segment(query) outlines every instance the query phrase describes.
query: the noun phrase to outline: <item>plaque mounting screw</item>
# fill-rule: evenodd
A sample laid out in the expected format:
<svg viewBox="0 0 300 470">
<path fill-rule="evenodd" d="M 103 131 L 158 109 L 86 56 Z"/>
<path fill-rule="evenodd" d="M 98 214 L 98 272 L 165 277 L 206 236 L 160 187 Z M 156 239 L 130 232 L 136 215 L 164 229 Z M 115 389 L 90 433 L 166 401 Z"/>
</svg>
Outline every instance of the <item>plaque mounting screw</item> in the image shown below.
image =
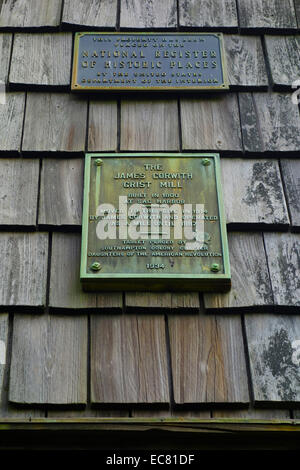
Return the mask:
<svg viewBox="0 0 300 470">
<path fill-rule="evenodd" d="M 202 165 L 207 166 L 209 166 L 211 163 L 210 159 L 206 158 L 202 160 Z"/>
<path fill-rule="evenodd" d="M 219 272 L 220 270 L 220 265 L 217 263 L 213 263 L 211 266 L 211 271 L 214 272 Z"/>
<path fill-rule="evenodd" d="M 102 160 L 99 158 L 95 160 L 96 167 L 97 166 L 101 166 L 103 164 L 103 160 Z"/>
<path fill-rule="evenodd" d="M 94 271 L 98 271 L 102 269 L 102 267 L 100 263 L 99 262 L 95 262 L 91 265 L 91 269 Z"/>
</svg>

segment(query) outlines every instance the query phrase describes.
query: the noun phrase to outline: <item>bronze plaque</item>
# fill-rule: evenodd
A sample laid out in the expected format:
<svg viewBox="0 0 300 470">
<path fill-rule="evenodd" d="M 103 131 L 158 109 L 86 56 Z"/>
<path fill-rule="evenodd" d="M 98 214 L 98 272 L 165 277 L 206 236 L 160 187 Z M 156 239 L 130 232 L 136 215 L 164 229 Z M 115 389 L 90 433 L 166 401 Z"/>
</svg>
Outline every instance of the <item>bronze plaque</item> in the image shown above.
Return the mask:
<svg viewBox="0 0 300 470">
<path fill-rule="evenodd" d="M 75 39 L 72 84 L 72 91 L 111 90 L 117 91 L 128 90 L 158 90 L 227 90 L 228 86 L 222 33 L 119 33 L 103 33 L 84 32 L 76 34 Z"/>
<path fill-rule="evenodd" d="M 81 280 L 86 290 L 189 290 L 218 291 L 230 289 L 230 273 L 226 229 L 220 179 L 219 156 L 215 154 L 159 154 L 155 153 L 111 154 L 86 154 L 82 243 Z"/>
</svg>

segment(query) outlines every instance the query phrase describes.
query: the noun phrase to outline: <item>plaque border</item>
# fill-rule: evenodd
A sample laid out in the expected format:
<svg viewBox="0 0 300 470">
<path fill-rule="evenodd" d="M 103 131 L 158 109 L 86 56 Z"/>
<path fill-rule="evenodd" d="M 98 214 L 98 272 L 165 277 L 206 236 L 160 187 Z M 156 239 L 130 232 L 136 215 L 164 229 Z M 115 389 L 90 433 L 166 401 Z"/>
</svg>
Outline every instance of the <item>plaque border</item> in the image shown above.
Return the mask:
<svg viewBox="0 0 300 470">
<path fill-rule="evenodd" d="M 160 32 L 162 31 L 154 32 L 124 31 L 120 32 L 112 32 L 88 31 L 86 32 L 79 32 L 75 33 L 73 59 L 72 74 L 71 87 L 71 91 L 80 92 L 89 91 L 113 91 L 120 92 L 124 91 L 129 92 L 141 91 L 145 92 L 150 91 L 185 91 L 185 92 L 192 91 L 229 91 L 229 84 L 226 57 L 226 53 L 224 43 L 224 37 L 223 33 L 215 32 Z M 208 35 L 217 36 L 220 42 L 221 61 L 223 73 L 223 84 L 216 86 L 188 86 L 190 87 L 182 86 L 160 86 L 162 87 L 148 86 L 122 87 L 115 86 L 97 87 L 82 86 L 77 83 L 78 62 L 79 48 L 79 41 L 82 36 L 87 35 L 97 35 L 95 34 L 108 35 L 128 35 L 132 34 L 145 35 L 160 35 L 158 34 L 167 35 Z"/>
<path fill-rule="evenodd" d="M 80 272 L 80 280 L 85 291 L 141 290 L 156 291 L 179 290 L 182 291 L 226 291 L 230 290 L 231 284 L 231 278 L 227 232 L 221 180 L 220 159 L 220 155 L 216 153 L 161 153 L 153 152 L 117 153 L 104 152 L 100 153 L 86 153 L 85 158 L 82 227 L 81 259 Z M 90 172 L 92 158 L 128 158 L 149 157 L 172 158 L 213 158 L 215 165 L 215 174 L 218 204 L 220 229 L 223 258 L 224 274 L 155 274 L 155 275 L 143 273 L 87 273 L 88 232 L 89 220 Z"/>
</svg>

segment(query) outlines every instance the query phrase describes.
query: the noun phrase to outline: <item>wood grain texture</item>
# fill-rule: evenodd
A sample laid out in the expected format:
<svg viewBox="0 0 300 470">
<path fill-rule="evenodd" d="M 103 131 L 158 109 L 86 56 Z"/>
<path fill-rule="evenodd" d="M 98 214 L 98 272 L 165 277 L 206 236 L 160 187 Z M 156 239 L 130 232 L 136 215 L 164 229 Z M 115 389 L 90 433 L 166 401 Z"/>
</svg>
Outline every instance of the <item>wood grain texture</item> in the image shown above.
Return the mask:
<svg viewBox="0 0 300 470">
<path fill-rule="evenodd" d="M 250 408 L 251 409 L 239 410 L 213 410 L 213 418 L 221 418 L 244 419 L 260 419 L 264 420 L 285 419 L 289 419 L 290 415 L 289 410 L 260 409 L 256 409 Z"/>
<path fill-rule="evenodd" d="M 191 0 L 179 0 L 179 5 L 180 25 L 187 27 L 195 27 L 208 29 L 212 28 L 216 28 L 219 30 L 227 29 L 236 30 L 238 26 L 238 20 L 235 0 L 214 0 L 213 2 L 210 0 Z"/>
<path fill-rule="evenodd" d="M 10 385 L 9 400 L 14 403 L 27 404 L 85 404 L 87 399 L 87 316 L 52 316 L 45 314 L 41 316 L 23 314 L 14 316 L 12 348 L 12 357 L 10 375 Z"/>
<path fill-rule="evenodd" d="M 132 315 L 102 316 L 92 315 L 91 320 L 91 397 L 92 403 L 110 403 L 126 405 L 138 403 L 143 404 L 165 404 L 169 402 L 169 395 L 165 327 L 164 317 L 160 315 Z"/>
<path fill-rule="evenodd" d="M 195 99 L 191 98 L 185 98 L 181 99 L 181 115 L 182 137 L 182 145 L 184 150 L 210 150 L 237 152 L 242 152 L 242 145 L 239 112 L 237 98 L 235 94 L 215 95 L 209 97 Z"/>
<path fill-rule="evenodd" d="M 156 99 L 158 100 L 122 100 L 121 105 L 121 150 L 139 150 L 150 151 L 179 150 L 179 132 L 178 115 L 177 100 L 172 99 L 166 100 Z"/>
<path fill-rule="evenodd" d="M 299 78 L 300 42 L 300 36 L 274 36 L 266 35 L 265 40 L 268 59 L 270 66 L 271 77 L 274 89 L 285 87 L 291 88 L 293 82 Z"/>
<path fill-rule="evenodd" d="M 6 93 L 5 98 L 5 103 L 1 104 L 0 109 L 0 153 L 6 151 L 12 154 L 16 154 L 20 152 L 22 133 L 25 99 L 25 93 Z"/>
<path fill-rule="evenodd" d="M 261 39 L 260 37 L 252 36 L 229 35 L 225 34 L 224 38 L 227 61 L 228 78 L 229 84 L 233 87 L 240 88 L 244 87 L 251 88 L 257 88 L 264 89 L 268 87 L 268 80 Z"/>
<path fill-rule="evenodd" d="M 281 161 L 281 168 L 287 201 L 288 206 L 291 219 L 292 229 L 298 231 L 300 228 L 300 163 L 299 159 L 285 159 Z"/>
<path fill-rule="evenodd" d="M 65 0 L 62 19 L 62 23 L 66 25 L 76 25 L 99 28 L 115 28 L 117 19 L 117 6 L 118 0 Z"/>
<path fill-rule="evenodd" d="M 133 29 L 136 28 L 175 28 L 177 24 L 177 4 L 176 0 L 164 0 L 163 2 L 160 0 L 149 0 L 146 2 L 142 2 L 139 0 L 124 0 L 121 4 L 120 25 L 121 27 Z"/>
<path fill-rule="evenodd" d="M 0 61 L 1 65 L 0 72 L 0 85 L 1 83 L 5 83 L 7 82 L 9 66 L 11 49 L 12 41 L 12 34 L 6 33 L 0 33 Z"/>
<path fill-rule="evenodd" d="M 88 144 L 88 150 L 93 152 L 102 151 L 116 151 L 118 139 L 118 120 L 117 101 L 96 100 L 94 101 L 90 101 L 89 112 Z"/>
<path fill-rule="evenodd" d="M 210 419 L 210 411 L 204 410 L 147 410 L 133 409 L 132 412 L 132 417 L 139 418 L 177 418 L 188 419 L 192 418 L 197 419 Z"/>
<path fill-rule="evenodd" d="M 0 160 L 0 225 L 21 226 L 36 226 L 38 189 L 39 181 L 39 161 L 36 159 L 4 158 Z"/>
<path fill-rule="evenodd" d="M 268 160 L 237 159 L 223 158 L 221 161 L 222 185 L 225 196 L 224 199 L 227 224 L 231 224 L 236 227 L 240 225 L 247 224 L 274 226 L 280 226 L 289 225 L 289 220 L 281 179 L 279 167 L 277 160 L 272 159 Z"/>
<path fill-rule="evenodd" d="M 229 233 L 228 239 L 232 280 L 232 287 L 229 293 L 208 293 L 204 294 L 204 298 L 205 308 L 210 309 L 252 307 L 264 307 L 273 305 L 273 298 L 262 234 L 258 233 Z"/>
<path fill-rule="evenodd" d="M 237 316 L 208 316 L 204 314 L 198 315 L 172 315 L 168 315 L 169 326 L 174 399 L 176 404 L 219 403 L 245 403 L 249 402 L 245 357 L 242 336 L 241 318 Z"/>
<path fill-rule="evenodd" d="M 59 93 L 28 93 L 25 119 L 23 143 L 23 152 L 29 152 L 33 151 L 40 152 L 83 152 L 85 147 L 86 128 L 87 116 L 87 104 L 86 99 L 72 95 Z M 39 115 L 39 119 L 35 118 Z"/>
<path fill-rule="evenodd" d="M 79 234 L 54 233 L 52 243 L 51 271 L 50 282 L 50 298 L 49 303 L 50 307 L 62 309 L 99 309 L 102 313 L 108 310 L 112 313 L 122 309 L 122 294 L 117 292 L 115 293 L 91 293 L 83 292 L 80 282 L 80 266 L 81 238 Z"/>
<path fill-rule="evenodd" d="M 254 394 L 255 403 L 272 403 L 280 406 L 300 401 L 300 374 L 299 370 L 300 332 L 300 320 L 299 315 L 292 316 L 284 315 L 260 315 L 246 315 L 245 319 L 246 335 L 248 344 L 251 374 Z"/>
<path fill-rule="evenodd" d="M 195 292 L 179 293 L 173 293 L 163 292 L 159 294 L 152 292 L 127 292 L 125 297 L 126 311 L 137 311 L 144 310 L 161 312 L 165 310 L 175 309 L 195 310 L 199 310 L 199 293 Z"/>
<path fill-rule="evenodd" d="M 8 351 L 9 327 L 9 318 L 7 313 L 1 313 L 0 316 L 0 418 L 3 414 L 3 410 L 5 406 L 5 390 L 6 383 L 5 383 L 7 368 L 8 368 L 7 364 L 8 354 L 7 349 Z"/>
<path fill-rule="evenodd" d="M 72 51 L 72 33 L 36 34 L 23 34 L 15 34 L 9 80 L 11 85 L 57 86 L 68 86 L 70 82 L 71 59 Z"/>
<path fill-rule="evenodd" d="M 295 6 L 296 16 L 297 18 L 298 28 L 300 28 L 300 0 L 294 0 Z"/>
<path fill-rule="evenodd" d="M 240 24 L 241 30 L 270 31 L 268 30 L 276 29 L 291 30 L 296 29 L 297 25 L 296 20 L 293 0 L 238 0 Z"/>
<path fill-rule="evenodd" d="M 61 13 L 61 0 L 2 0 L 0 6 L 0 27 L 11 28 L 25 28 L 48 27 L 55 27 L 59 25 Z"/>
<path fill-rule="evenodd" d="M 286 93 L 268 93 L 239 93 L 242 129 L 244 147 L 246 152 L 255 154 L 259 152 L 272 153 L 299 152 L 300 144 L 300 135 L 299 131 L 300 125 L 300 117 L 298 107 L 293 105 L 290 94 Z"/>
<path fill-rule="evenodd" d="M 0 235 L 0 252 L 3 254 L 0 266 L 0 305 L 7 306 L 32 306 L 39 307 L 45 305 L 46 297 L 47 264 L 48 250 L 48 235 L 43 233 L 16 233 L 2 232 Z"/>
<path fill-rule="evenodd" d="M 38 222 L 40 225 L 53 226 L 81 226 L 81 221 L 82 213 L 83 173 L 84 163 L 82 159 L 50 159 L 45 158 L 42 163 L 41 181 L 39 207 L 39 218 Z"/>
<path fill-rule="evenodd" d="M 48 418 L 61 419 L 70 418 L 75 419 L 80 418 L 78 419 L 85 418 L 129 418 L 129 410 L 115 410 L 105 409 L 101 410 L 101 409 L 92 408 L 88 406 L 84 409 L 72 409 L 67 410 L 57 409 L 56 410 L 50 409 L 48 410 L 47 415 Z"/>
<path fill-rule="evenodd" d="M 264 236 L 267 255 L 275 304 L 293 307 L 300 306 L 300 235 L 288 233 L 283 234 L 275 233 L 265 233 Z"/>
</svg>

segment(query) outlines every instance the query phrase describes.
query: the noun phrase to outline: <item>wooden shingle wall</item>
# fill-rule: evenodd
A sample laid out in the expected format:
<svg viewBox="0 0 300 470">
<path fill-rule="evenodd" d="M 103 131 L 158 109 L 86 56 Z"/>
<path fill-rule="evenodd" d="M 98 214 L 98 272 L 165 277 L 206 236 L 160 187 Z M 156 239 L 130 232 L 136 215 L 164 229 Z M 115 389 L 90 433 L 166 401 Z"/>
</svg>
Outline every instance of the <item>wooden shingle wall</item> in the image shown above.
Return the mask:
<svg viewBox="0 0 300 470">
<path fill-rule="evenodd" d="M 300 109 L 292 100 L 293 82 L 300 79 L 300 4 L 298 0 L 150 0 L 2 0 L 0 4 L 0 85 L 6 85 L 6 93 L 0 96 L 0 416 L 13 417 L 134 417 L 229 418 L 282 419 L 298 417 L 300 378 L 299 372 L 300 342 Z M 142 151 L 215 151 L 220 153 L 232 275 L 232 290 L 227 294 L 150 292 L 83 293 L 79 279 L 84 154 L 88 152 Z M 224 31 L 224 35 L 230 90 L 222 94 L 128 96 L 76 95 L 70 93 L 73 33 L 80 30 L 199 31 Z"/>
</svg>

